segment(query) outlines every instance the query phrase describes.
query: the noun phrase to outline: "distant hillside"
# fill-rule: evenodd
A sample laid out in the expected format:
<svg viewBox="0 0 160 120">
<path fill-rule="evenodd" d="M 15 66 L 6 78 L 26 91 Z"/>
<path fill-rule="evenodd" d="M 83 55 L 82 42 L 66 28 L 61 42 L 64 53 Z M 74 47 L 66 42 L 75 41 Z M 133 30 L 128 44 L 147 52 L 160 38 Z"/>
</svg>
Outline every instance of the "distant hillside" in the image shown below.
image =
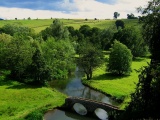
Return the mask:
<svg viewBox="0 0 160 120">
<path fill-rule="evenodd" d="M 89 20 L 79 19 L 61 19 L 61 22 L 63 22 L 65 26 L 72 26 L 76 29 L 79 29 L 79 27 L 85 24 L 86 24 L 92 27 L 97 27 L 103 29 L 108 28 L 110 26 L 114 25 L 116 20 L 95 20 L 87 19 Z M 52 24 L 52 23 L 54 19 L 40 19 L 36 20 L 1 20 L 0 23 L 0 27 L 1 27 L 6 24 L 17 24 L 25 26 L 32 28 L 37 32 L 39 32 L 47 27 L 51 24 Z M 138 26 L 138 20 L 136 19 L 131 20 L 125 19 L 122 20 L 124 21 L 126 25 L 129 25 Z"/>
</svg>

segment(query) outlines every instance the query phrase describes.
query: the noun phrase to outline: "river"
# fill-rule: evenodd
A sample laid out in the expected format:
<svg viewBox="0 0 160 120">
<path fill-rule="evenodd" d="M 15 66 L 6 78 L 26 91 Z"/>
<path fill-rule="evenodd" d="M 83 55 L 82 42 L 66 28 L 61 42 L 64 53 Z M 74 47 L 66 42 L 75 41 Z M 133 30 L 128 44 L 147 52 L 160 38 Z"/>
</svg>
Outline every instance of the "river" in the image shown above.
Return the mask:
<svg viewBox="0 0 160 120">
<path fill-rule="evenodd" d="M 76 74 L 69 79 L 67 80 L 60 80 L 51 82 L 51 86 L 55 88 L 59 91 L 69 96 L 78 97 L 86 98 L 94 100 L 99 101 L 113 105 L 118 105 L 118 103 L 114 102 L 111 98 L 107 96 L 102 93 L 101 93 L 83 85 L 81 81 L 82 76 L 83 78 L 84 73 L 78 70 L 80 69 L 76 68 L 75 73 Z M 75 112 L 76 110 L 79 114 L 77 114 L 61 110 L 57 109 L 49 111 L 44 115 L 44 119 L 47 120 L 94 120 L 94 119 L 96 120 L 96 118 L 93 118 L 80 115 L 79 109 L 84 109 L 85 112 L 85 109 L 82 105 L 76 105 L 75 107 L 74 105 Z M 107 113 L 101 109 L 97 109 L 99 110 L 96 110 L 96 115 L 97 115 L 99 119 L 107 120 Z"/>
</svg>

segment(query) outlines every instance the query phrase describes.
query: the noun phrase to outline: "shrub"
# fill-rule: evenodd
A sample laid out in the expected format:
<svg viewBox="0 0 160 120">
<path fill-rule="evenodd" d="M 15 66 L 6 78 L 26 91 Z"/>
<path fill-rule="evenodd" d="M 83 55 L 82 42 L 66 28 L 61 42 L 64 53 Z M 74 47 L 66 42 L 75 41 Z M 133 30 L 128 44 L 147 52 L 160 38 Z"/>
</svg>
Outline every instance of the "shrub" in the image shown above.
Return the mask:
<svg viewBox="0 0 160 120">
<path fill-rule="evenodd" d="M 123 44 L 118 41 L 114 41 L 114 43 L 111 49 L 111 52 L 109 58 L 108 71 L 118 75 L 127 74 L 125 73 L 130 73 L 131 71 L 132 55 L 130 50 Z"/>
</svg>

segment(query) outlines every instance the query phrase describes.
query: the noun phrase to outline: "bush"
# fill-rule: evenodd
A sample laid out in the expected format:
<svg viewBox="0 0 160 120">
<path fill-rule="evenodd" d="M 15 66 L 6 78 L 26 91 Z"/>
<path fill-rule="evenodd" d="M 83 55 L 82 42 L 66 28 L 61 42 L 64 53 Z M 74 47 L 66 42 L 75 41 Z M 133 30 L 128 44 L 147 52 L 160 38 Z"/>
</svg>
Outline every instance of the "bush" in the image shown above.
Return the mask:
<svg viewBox="0 0 160 120">
<path fill-rule="evenodd" d="M 128 73 L 132 72 L 131 71 L 132 55 L 130 50 L 123 44 L 118 41 L 115 41 L 111 49 L 111 52 L 109 58 L 108 71 L 118 75 L 122 75 Z"/>
</svg>

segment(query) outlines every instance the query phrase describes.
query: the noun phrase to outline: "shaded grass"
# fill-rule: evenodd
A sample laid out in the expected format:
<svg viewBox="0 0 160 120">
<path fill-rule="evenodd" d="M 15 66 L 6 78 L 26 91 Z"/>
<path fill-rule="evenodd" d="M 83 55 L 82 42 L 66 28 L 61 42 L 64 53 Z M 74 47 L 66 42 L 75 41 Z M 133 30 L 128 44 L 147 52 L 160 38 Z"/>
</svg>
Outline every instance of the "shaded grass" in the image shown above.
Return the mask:
<svg viewBox="0 0 160 120">
<path fill-rule="evenodd" d="M 1 80 L 0 83 L 1 83 L 0 88 L 0 120 L 9 120 L 22 119 L 30 113 L 35 112 L 33 111 L 41 110 L 45 111 L 62 105 L 66 96 L 60 93 L 55 90 L 49 89 L 51 88 L 41 87 L 37 88 L 37 87 L 30 86 L 13 81 L 5 82 Z"/>
<path fill-rule="evenodd" d="M 138 70 L 143 66 L 147 66 L 148 64 L 146 63 L 150 61 L 151 60 L 146 58 L 142 58 L 135 61 L 133 61 L 132 66 L 132 73 L 130 75 L 122 76 L 115 76 L 107 72 L 106 74 L 106 66 L 104 65 L 99 68 L 96 69 L 93 73 L 93 79 L 91 80 L 83 80 L 83 83 L 87 85 L 104 93 L 111 95 L 111 96 L 119 101 L 123 101 L 123 102 L 120 107 L 123 108 L 126 106 L 128 101 L 130 101 L 130 94 L 134 92 L 135 90 L 136 85 L 138 81 L 138 75 L 141 73 L 137 73 L 137 69 Z"/>
</svg>

